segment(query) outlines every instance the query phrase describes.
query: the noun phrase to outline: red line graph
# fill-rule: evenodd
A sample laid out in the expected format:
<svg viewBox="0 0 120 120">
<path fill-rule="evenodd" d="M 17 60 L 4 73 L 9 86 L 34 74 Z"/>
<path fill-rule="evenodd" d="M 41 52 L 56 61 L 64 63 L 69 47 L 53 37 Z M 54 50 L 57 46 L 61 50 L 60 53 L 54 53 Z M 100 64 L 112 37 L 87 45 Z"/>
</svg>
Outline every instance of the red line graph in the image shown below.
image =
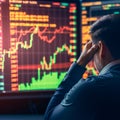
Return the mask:
<svg viewBox="0 0 120 120">
<path fill-rule="evenodd" d="M 56 34 L 63 34 L 70 33 L 71 29 L 71 28 L 67 26 L 62 26 L 64 27 L 61 27 L 57 29 L 54 30 L 56 31 L 52 31 L 48 30 L 48 27 L 46 27 L 42 30 L 41 31 L 39 27 L 32 27 L 28 30 L 23 31 L 23 30 L 18 31 L 20 32 L 16 32 L 20 34 L 17 40 L 18 41 L 20 41 L 22 37 L 30 33 L 37 34 L 38 34 L 38 36 L 40 39 L 41 40 L 46 42 L 50 44 L 51 43 L 56 39 Z M 52 34 L 53 36 L 50 38 L 48 38 L 48 35 L 44 35 L 44 33 Z"/>
</svg>

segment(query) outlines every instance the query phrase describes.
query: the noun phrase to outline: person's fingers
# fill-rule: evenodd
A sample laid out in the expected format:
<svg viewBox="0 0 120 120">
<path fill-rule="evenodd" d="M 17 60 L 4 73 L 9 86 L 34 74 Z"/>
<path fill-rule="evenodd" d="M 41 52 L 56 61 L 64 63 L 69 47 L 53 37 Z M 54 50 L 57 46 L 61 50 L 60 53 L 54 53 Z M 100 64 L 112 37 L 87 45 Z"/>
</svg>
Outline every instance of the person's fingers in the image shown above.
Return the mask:
<svg viewBox="0 0 120 120">
<path fill-rule="evenodd" d="M 88 51 L 89 54 L 94 55 L 97 51 L 99 47 L 97 44 L 96 44 L 92 45 L 92 46 Z"/>
<path fill-rule="evenodd" d="M 88 62 L 92 59 L 94 55 L 97 51 L 99 47 L 97 44 L 94 44 L 93 46 L 92 41 L 88 41 L 90 42 L 87 42 L 80 56 L 77 61 L 77 63 L 83 66 L 87 66 L 85 65 L 89 63 Z"/>
<path fill-rule="evenodd" d="M 88 41 L 90 42 L 87 42 L 85 47 L 88 49 L 92 47 L 92 41 Z"/>
</svg>

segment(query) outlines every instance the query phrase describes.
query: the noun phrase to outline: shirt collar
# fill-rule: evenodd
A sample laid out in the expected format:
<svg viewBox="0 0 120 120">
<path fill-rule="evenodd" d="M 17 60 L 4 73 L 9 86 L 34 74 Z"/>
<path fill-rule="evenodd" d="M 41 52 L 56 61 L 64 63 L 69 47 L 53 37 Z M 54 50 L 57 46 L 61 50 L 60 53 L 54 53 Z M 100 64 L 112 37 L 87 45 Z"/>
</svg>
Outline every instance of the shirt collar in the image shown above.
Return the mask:
<svg viewBox="0 0 120 120">
<path fill-rule="evenodd" d="M 109 69 L 113 66 L 119 64 L 120 64 L 120 59 L 118 60 L 116 60 L 111 62 L 104 67 L 99 74 L 100 75 L 101 75 L 107 72 L 108 70 Z"/>
</svg>

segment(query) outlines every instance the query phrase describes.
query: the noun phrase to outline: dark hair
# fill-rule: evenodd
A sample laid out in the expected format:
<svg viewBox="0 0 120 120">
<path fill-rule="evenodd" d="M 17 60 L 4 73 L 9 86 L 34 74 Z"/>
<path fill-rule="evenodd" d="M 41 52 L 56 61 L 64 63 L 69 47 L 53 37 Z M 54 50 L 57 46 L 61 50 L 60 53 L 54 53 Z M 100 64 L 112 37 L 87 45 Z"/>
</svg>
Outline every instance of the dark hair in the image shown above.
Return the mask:
<svg viewBox="0 0 120 120">
<path fill-rule="evenodd" d="M 120 41 L 120 14 L 109 14 L 111 15 L 106 15 L 97 20 L 91 27 L 90 31 L 93 42 L 95 43 L 101 40 L 102 41 L 103 41 L 110 51 L 114 59 L 119 59 L 120 57 L 120 51 L 119 53 L 120 43 L 119 45 Z"/>
</svg>

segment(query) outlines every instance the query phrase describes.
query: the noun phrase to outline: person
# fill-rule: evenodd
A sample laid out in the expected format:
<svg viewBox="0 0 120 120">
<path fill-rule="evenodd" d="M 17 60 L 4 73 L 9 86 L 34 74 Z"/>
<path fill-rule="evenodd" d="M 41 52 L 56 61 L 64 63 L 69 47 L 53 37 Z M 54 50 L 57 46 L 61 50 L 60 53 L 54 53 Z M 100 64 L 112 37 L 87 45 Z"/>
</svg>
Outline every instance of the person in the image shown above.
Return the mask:
<svg viewBox="0 0 120 120">
<path fill-rule="evenodd" d="M 47 107 L 45 114 L 45 120 L 120 120 L 120 50 L 119 52 L 120 44 L 120 15 L 118 14 L 110 14 L 101 17 L 95 22 L 91 25 L 90 31 L 91 41 L 87 42 L 81 54 L 77 60 L 76 62 L 72 63 L 72 64 L 67 72 L 67 73 L 52 97 Z M 94 61 L 95 68 L 98 70 L 99 74 L 95 76 L 92 75 L 85 79 L 82 77 L 86 69 L 86 65 L 92 60 Z"/>
</svg>

